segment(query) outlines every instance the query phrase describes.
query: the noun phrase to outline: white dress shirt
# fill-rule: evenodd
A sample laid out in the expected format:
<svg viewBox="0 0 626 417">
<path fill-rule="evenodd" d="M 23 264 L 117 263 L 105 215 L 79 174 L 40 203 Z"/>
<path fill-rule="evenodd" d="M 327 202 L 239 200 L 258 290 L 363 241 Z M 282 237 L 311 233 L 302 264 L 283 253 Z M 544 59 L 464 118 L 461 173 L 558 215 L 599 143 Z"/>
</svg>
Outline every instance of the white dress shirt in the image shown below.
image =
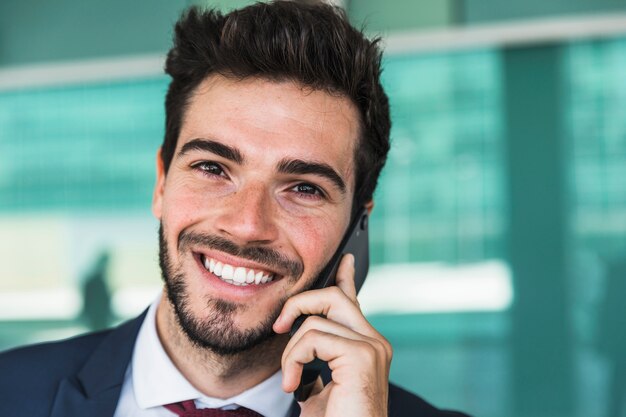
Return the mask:
<svg viewBox="0 0 626 417">
<path fill-rule="evenodd" d="M 159 303 L 160 296 L 150 307 L 139 331 L 134 348 L 132 359 L 127 369 L 120 397 L 114 417 L 172 417 L 176 415 L 162 406 L 164 405 L 194 399 L 197 408 L 214 408 L 233 409 L 242 406 L 255 411 L 266 417 L 286 417 L 293 402 L 293 395 L 285 393 L 281 387 L 282 372 L 279 371 L 261 383 L 231 398 L 223 399 L 208 397 L 204 395 L 191 385 L 174 365 L 162 346 L 156 330 L 156 310 Z"/>
</svg>

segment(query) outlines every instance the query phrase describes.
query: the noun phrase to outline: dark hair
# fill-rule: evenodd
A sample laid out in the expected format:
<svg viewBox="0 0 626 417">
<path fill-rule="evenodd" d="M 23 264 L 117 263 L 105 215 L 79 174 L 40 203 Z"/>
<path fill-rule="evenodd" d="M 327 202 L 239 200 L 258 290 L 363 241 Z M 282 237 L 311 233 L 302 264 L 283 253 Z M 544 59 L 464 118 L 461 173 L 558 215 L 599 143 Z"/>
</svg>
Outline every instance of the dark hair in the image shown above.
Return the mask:
<svg viewBox="0 0 626 417">
<path fill-rule="evenodd" d="M 216 10 L 201 10 L 194 6 L 185 11 L 175 26 L 174 44 L 167 56 L 165 70 L 172 78 L 166 97 L 166 126 L 161 155 L 165 171 L 169 168 L 176 147 L 184 112 L 196 87 L 212 73 L 235 78 L 259 77 L 275 81 L 291 80 L 311 88 L 348 97 L 358 108 L 361 120 L 360 138 L 355 151 L 356 189 L 353 203 L 355 210 L 371 199 L 389 150 L 390 121 L 388 99 L 380 83 L 381 63 L 381 52 L 378 46 L 379 39 L 369 40 L 359 31 L 351 26 L 343 9 L 325 4 L 305 4 L 288 1 L 277 1 L 269 3 L 257 3 L 224 15 Z"/>
</svg>

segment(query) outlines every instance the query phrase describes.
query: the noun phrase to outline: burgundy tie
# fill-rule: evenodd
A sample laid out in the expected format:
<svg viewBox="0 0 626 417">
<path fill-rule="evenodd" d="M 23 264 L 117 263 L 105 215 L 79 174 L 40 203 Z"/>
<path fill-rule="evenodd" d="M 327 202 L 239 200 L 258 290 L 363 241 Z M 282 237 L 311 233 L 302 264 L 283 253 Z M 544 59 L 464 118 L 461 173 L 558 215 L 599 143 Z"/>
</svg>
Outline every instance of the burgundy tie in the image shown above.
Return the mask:
<svg viewBox="0 0 626 417">
<path fill-rule="evenodd" d="M 247 408 L 243 407 L 233 410 L 226 410 L 209 408 L 197 409 L 193 400 L 189 400 L 187 401 L 183 401 L 179 403 L 164 405 L 164 407 L 181 417 L 264 417 L 260 414 Z"/>
</svg>

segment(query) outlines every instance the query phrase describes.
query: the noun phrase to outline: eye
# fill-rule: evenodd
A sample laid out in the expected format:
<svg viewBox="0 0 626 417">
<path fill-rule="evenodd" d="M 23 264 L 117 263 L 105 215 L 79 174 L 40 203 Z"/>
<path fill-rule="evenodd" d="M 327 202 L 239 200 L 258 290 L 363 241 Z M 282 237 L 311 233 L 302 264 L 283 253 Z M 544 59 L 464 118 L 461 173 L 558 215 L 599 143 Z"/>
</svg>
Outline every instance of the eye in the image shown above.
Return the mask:
<svg viewBox="0 0 626 417">
<path fill-rule="evenodd" d="M 221 166 L 217 163 L 209 161 L 202 161 L 192 165 L 192 168 L 201 171 L 203 175 L 212 176 L 225 176 L 225 173 Z"/>
<path fill-rule="evenodd" d="M 314 185 L 306 183 L 302 183 L 293 187 L 292 190 L 296 193 L 306 198 L 318 199 L 326 197 L 322 190 L 318 187 Z"/>
</svg>

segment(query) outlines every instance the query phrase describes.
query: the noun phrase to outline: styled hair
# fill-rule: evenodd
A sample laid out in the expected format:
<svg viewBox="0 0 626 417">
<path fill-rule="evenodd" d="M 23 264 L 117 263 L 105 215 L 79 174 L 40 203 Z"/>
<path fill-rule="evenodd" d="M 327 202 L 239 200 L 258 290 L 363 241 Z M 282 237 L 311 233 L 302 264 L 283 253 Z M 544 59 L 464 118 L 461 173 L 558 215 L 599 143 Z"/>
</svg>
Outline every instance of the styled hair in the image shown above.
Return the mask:
<svg viewBox="0 0 626 417">
<path fill-rule="evenodd" d="M 273 81 L 294 81 L 305 87 L 347 97 L 356 105 L 360 116 L 360 134 L 355 148 L 355 191 L 353 206 L 354 211 L 371 199 L 389 150 L 390 117 L 388 99 L 380 83 L 382 53 L 378 46 L 380 39 L 368 40 L 362 32 L 351 26 L 343 10 L 327 4 L 305 4 L 289 1 L 275 1 L 268 3 L 257 3 L 224 15 L 216 10 L 204 10 L 194 7 L 187 9 L 176 24 L 173 45 L 167 56 L 165 70 L 172 78 L 165 101 L 166 118 L 165 135 L 161 151 L 161 156 L 166 173 L 173 157 L 184 114 L 194 91 L 203 80 L 214 74 L 237 79 L 256 77 Z"/>
</svg>

